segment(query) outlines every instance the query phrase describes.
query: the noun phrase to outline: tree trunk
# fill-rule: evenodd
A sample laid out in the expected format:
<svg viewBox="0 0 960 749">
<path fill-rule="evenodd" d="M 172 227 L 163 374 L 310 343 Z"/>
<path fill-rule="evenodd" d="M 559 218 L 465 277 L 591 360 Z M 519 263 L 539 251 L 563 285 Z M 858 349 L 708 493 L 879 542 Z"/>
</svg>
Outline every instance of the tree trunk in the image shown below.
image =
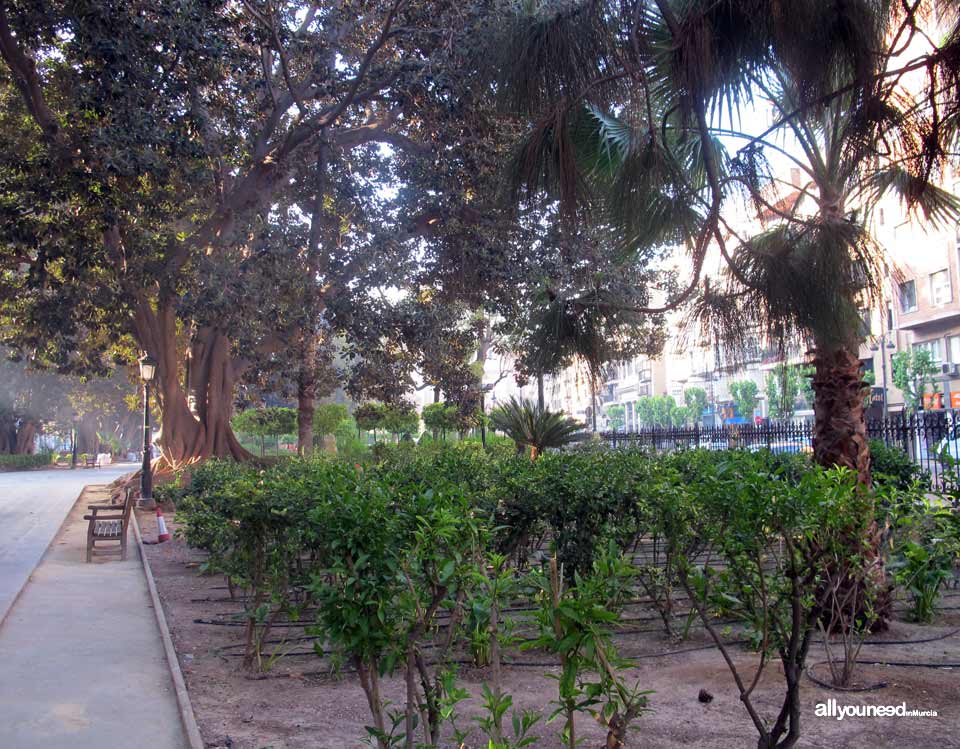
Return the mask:
<svg viewBox="0 0 960 749">
<path fill-rule="evenodd" d="M 15 452 L 17 440 L 17 432 L 16 423 L 12 416 L 4 416 L 0 418 L 0 454 L 10 454 Z"/>
<path fill-rule="evenodd" d="M 22 420 L 16 436 L 16 443 L 14 449 L 15 454 L 25 455 L 34 453 L 37 431 L 37 426 L 34 420 L 27 418 Z"/>
<path fill-rule="evenodd" d="M 310 457 L 313 453 L 313 420 L 315 405 L 317 374 L 317 357 L 319 346 L 319 337 L 316 326 L 321 307 L 318 297 L 320 291 L 316 286 L 319 274 L 326 267 L 321 257 L 320 248 L 324 230 L 335 227 L 336 223 L 326 216 L 324 210 L 324 200 L 326 181 L 326 147 L 321 144 L 316 165 L 316 185 L 312 207 L 307 249 L 306 266 L 307 287 L 304 302 L 302 329 L 300 335 L 300 355 L 298 379 L 298 453 L 303 457 Z"/>
<path fill-rule="evenodd" d="M 537 377 L 537 402 L 538 408 L 542 411 L 545 405 L 544 390 L 544 376 L 542 372 L 538 372 Z"/>
<path fill-rule="evenodd" d="M 300 357 L 298 377 L 298 453 L 301 457 L 309 458 L 313 455 L 314 441 L 313 418 L 314 418 L 317 371 L 317 361 L 318 339 L 311 327 L 303 332 L 301 339 Z"/>
<path fill-rule="evenodd" d="M 79 422 L 77 428 L 77 433 L 78 453 L 93 455 L 98 453 L 100 440 L 97 431 L 97 423 L 94 415 L 86 415 Z"/>
<path fill-rule="evenodd" d="M 240 445 L 230 426 L 234 388 L 237 373 L 226 334 L 220 329 L 210 326 L 199 329 L 193 336 L 188 352 L 190 366 L 187 387 L 192 403 L 188 399 L 180 380 L 180 357 L 177 344 L 177 325 L 173 300 L 160 301 L 155 309 L 144 297 L 135 308 L 135 329 L 140 343 L 158 362 L 153 391 L 156 395 L 155 405 L 159 408 L 161 428 L 158 444 L 164 460 L 174 469 L 212 457 L 246 460 L 254 457 Z"/>
<path fill-rule="evenodd" d="M 843 348 L 820 347 L 814 360 L 815 374 L 813 379 L 815 420 L 813 436 L 814 459 L 824 467 L 843 466 L 856 472 L 860 484 L 868 490 L 871 484 L 869 447 L 864 416 L 863 388 L 867 385 L 862 379 L 859 360 L 855 353 Z M 875 520 L 871 519 L 864 536 L 862 525 L 851 518 L 850 545 L 856 546 L 864 561 L 864 569 L 842 581 L 839 586 L 842 599 L 860 602 L 856 610 L 846 611 L 841 621 L 863 621 L 866 616 L 865 603 L 872 598 L 874 616 L 871 631 L 886 630 L 891 613 L 892 599 L 880 549 L 880 533 Z M 852 585 L 865 588 L 862 594 L 848 596 L 842 591 Z"/>
<path fill-rule="evenodd" d="M 855 471 L 861 484 L 870 487 L 870 457 L 864 417 L 863 390 L 865 386 L 860 369 L 860 362 L 855 353 L 843 348 L 825 348 L 819 348 L 814 360 L 815 374 L 813 379 L 815 420 L 813 435 L 814 458 L 822 467 L 843 466 Z"/>
</svg>

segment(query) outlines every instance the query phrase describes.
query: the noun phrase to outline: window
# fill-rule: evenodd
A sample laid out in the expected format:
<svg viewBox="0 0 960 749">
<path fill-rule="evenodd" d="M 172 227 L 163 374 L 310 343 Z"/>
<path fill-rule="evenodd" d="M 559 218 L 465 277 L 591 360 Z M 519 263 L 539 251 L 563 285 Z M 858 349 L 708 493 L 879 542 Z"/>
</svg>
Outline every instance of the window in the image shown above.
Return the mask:
<svg viewBox="0 0 960 749">
<path fill-rule="evenodd" d="M 649 383 L 652 378 L 652 371 L 649 362 L 645 362 L 641 364 L 639 372 L 639 381 L 642 383 Z"/>
<path fill-rule="evenodd" d="M 894 330 L 894 316 L 893 309 L 892 305 L 887 305 L 887 331 L 891 331 Z"/>
<path fill-rule="evenodd" d="M 872 334 L 872 326 L 871 313 L 870 309 L 859 309 L 860 327 L 860 334 L 862 338 L 866 338 Z"/>
<path fill-rule="evenodd" d="M 947 339 L 947 346 L 949 357 L 951 363 L 960 364 L 960 336 L 949 336 Z"/>
<path fill-rule="evenodd" d="M 931 303 L 938 306 L 946 304 L 952 301 L 952 293 L 949 270 L 944 269 L 930 275 L 930 291 Z"/>
<path fill-rule="evenodd" d="M 932 360 L 936 363 L 942 362 L 942 354 L 941 339 L 934 339 L 927 341 L 915 343 L 912 346 L 914 353 L 925 350 L 929 352 Z"/>
<path fill-rule="evenodd" d="M 914 280 L 904 281 L 899 286 L 900 306 L 902 312 L 911 312 L 917 309 L 916 285 Z"/>
</svg>

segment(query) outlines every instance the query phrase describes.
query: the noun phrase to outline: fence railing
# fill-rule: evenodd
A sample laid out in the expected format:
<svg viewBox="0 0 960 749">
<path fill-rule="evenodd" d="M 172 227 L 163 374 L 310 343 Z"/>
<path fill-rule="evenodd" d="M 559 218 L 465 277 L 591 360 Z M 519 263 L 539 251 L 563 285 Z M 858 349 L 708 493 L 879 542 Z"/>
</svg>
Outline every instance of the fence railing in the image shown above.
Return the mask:
<svg viewBox="0 0 960 749">
<path fill-rule="evenodd" d="M 611 447 L 637 446 L 662 451 L 697 448 L 714 449 L 768 449 L 776 453 L 812 452 L 812 423 L 798 421 L 794 422 L 755 424 L 740 424 L 710 427 L 649 428 L 633 432 L 605 432 L 600 435 Z M 900 449 L 929 474 L 935 486 L 942 486 L 946 480 L 960 481 L 960 411 L 944 410 L 922 412 L 910 415 L 893 415 L 888 418 L 866 422 L 868 437 Z"/>
</svg>

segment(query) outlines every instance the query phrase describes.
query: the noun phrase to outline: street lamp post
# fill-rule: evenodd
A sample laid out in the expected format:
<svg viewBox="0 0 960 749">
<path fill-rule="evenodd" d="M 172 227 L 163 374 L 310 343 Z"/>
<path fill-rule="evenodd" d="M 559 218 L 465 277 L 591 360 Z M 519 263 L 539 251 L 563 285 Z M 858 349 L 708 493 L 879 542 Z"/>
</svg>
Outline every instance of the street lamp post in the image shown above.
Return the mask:
<svg viewBox="0 0 960 749">
<path fill-rule="evenodd" d="M 77 419 L 76 412 L 72 416 L 72 422 L 71 441 L 72 445 L 71 466 L 71 470 L 76 468 L 78 454 L 77 447 L 77 442 L 78 432 L 76 423 Z"/>
<path fill-rule="evenodd" d="M 875 352 L 879 351 L 881 356 L 882 390 L 882 413 L 884 419 L 888 416 L 887 372 L 887 350 L 892 350 L 896 348 L 896 344 L 888 338 L 890 331 L 881 333 L 879 344 L 876 342 L 870 346 L 871 351 Z"/>
<path fill-rule="evenodd" d="M 149 400 L 150 392 L 150 384 L 154 378 L 156 372 L 157 362 L 147 353 L 139 362 L 141 375 L 144 385 L 143 440 L 143 452 L 141 476 L 141 504 L 147 504 L 152 501 L 152 482 L 151 461 L 152 455 Z"/>
</svg>

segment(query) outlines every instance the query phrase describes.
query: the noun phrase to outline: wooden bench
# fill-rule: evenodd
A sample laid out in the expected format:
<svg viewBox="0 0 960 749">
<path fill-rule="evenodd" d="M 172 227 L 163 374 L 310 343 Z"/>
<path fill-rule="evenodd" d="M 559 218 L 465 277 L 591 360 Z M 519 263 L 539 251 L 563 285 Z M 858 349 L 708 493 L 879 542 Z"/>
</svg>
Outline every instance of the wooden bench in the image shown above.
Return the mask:
<svg viewBox="0 0 960 749">
<path fill-rule="evenodd" d="M 87 468 L 99 468 L 100 466 L 99 460 L 98 456 L 89 456 L 85 458 L 84 467 Z"/>
<path fill-rule="evenodd" d="M 133 489 L 127 488 L 123 504 L 97 504 L 87 506 L 91 514 L 83 516 L 88 522 L 86 561 L 91 562 L 94 555 L 102 556 L 119 555 L 122 561 L 126 559 L 127 543 L 127 534 L 133 503 Z M 95 547 L 99 544 L 108 543 L 110 548 L 99 550 Z"/>
</svg>

